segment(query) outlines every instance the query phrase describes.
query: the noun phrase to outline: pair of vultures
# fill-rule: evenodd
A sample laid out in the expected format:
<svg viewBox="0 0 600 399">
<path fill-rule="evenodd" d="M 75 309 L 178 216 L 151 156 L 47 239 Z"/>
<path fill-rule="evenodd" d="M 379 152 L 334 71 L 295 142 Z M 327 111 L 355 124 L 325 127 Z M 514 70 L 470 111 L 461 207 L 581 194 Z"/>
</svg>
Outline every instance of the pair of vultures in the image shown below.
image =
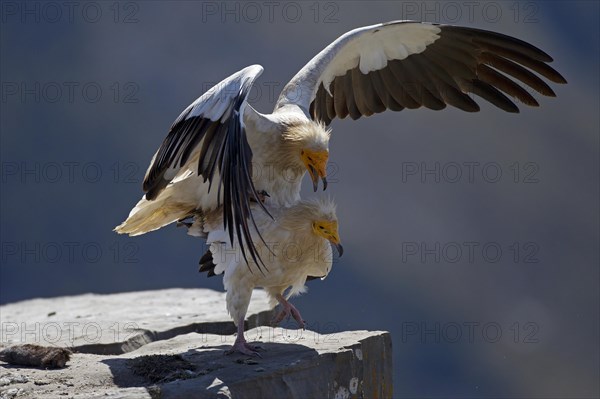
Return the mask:
<svg viewBox="0 0 600 399">
<path fill-rule="evenodd" d="M 556 83 L 566 83 L 565 79 L 547 64 L 553 59 L 540 49 L 513 37 L 478 29 L 409 21 L 395 21 L 355 29 L 341 36 L 313 58 L 285 85 L 271 114 L 258 113 L 248 102 L 249 91 L 264 69 L 258 65 L 250 66 L 230 76 L 203 94 L 179 115 L 151 162 L 143 182 L 144 195 L 116 231 L 132 235 L 140 235 L 175 222 L 186 224 L 189 234 L 206 238 L 210 250 L 202 257 L 200 270 L 211 276 L 223 274 L 227 309 L 238 329 L 237 337 L 231 350 L 255 356 L 258 350 L 244 339 L 244 322 L 253 289 L 261 286 L 269 295 L 273 307 L 279 302 L 281 309 L 274 322 L 291 315 L 302 328 L 304 322 L 298 310 L 288 301 L 290 297 L 303 291 L 307 278 L 326 278 L 332 267 L 332 245 L 342 254 L 335 205 L 331 200 L 315 199 L 301 200 L 301 180 L 307 171 L 317 192 L 320 179 L 325 190 L 330 134 L 329 125 L 336 117 L 357 119 L 387 110 L 398 111 L 423 107 L 438 111 L 450 105 L 468 112 L 480 111 L 473 94 L 508 112 L 519 112 L 511 97 L 529 106 L 539 106 L 538 102 L 522 84 L 547 97 L 556 95 L 543 78 Z M 291 245 L 296 249 L 292 257 L 288 252 Z"/>
</svg>

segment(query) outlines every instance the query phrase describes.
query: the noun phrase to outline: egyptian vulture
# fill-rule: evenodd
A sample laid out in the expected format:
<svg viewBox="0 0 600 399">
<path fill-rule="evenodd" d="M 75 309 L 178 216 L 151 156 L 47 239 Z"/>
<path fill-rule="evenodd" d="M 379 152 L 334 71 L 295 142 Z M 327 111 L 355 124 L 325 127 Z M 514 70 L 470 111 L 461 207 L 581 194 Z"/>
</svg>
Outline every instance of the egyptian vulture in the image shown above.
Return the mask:
<svg viewBox="0 0 600 399">
<path fill-rule="evenodd" d="M 259 233 L 251 230 L 252 238 L 257 242 L 256 249 L 263 261 L 264 273 L 256 272 L 257 265 L 251 259 L 247 265 L 239 249 L 244 246 L 236 242 L 232 245 L 227 232 L 223 227 L 223 212 L 219 209 L 206 213 L 198 213 L 189 227 L 188 234 L 207 238 L 209 249 L 200 261 L 200 272 L 207 272 L 209 277 L 222 274 L 224 286 L 227 292 L 226 297 L 227 309 L 237 327 L 237 335 L 236 340 L 230 352 L 237 351 L 248 355 L 256 354 L 255 348 L 246 343 L 244 335 L 244 321 L 254 287 L 263 287 L 270 297 L 271 307 L 279 303 L 283 309 L 272 321 L 277 323 L 287 316 L 292 316 L 303 329 L 304 321 L 298 310 L 287 300 L 292 296 L 304 291 L 306 280 L 312 278 L 325 278 L 332 268 L 332 256 L 331 245 L 336 247 L 340 257 L 343 252 L 338 231 L 338 223 L 335 210 L 335 204 L 330 200 L 303 200 L 289 207 L 266 207 L 272 217 L 261 211 L 259 204 L 252 204 L 250 208 L 254 215 L 254 220 L 265 242 L 253 236 Z"/>
<path fill-rule="evenodd" d="M 299 202 L 301 178 L 308 170 L 316 192 L 320 178 L 326 188 L 326 168 L 328 159 L 329 125 L 335 117 L 355 119 L 388 110 L 398 111 L 423 107 L 439 111 L 449 105 L 468 112 L 477 112 L 479 107 L 470 94 L 480 97 L 508 112 L 519 112 L 518 107 L 509 96 L 529 106 L 538 106 L 538 101 L 527 91 L 526 86 L 546 96 L 556 95 L 543 78 L 556 83 L 566 83 L 565 79 L 549 65 L 552 59 L 548 54 L 528 43 L 506 35 L 478 29 L 409 21 L 394 21 L 355 29 L 341 36 L 310 60 L 283 89 L 272 114 L 260 114 L 247 102 L 250 89 L 264 69 L 258 65 L 247 67 L 219 83 L 197 99 L 179 115 L 151 162 L 143 183 L 145 195 L 132 210 L 126 221 L 116 228 L 118 233 L 142 234 L 179 220 L 198 211 L 208 212 L 222 205 L 223 222 L 232 243 L 235 237 L 244 243 L 242 256 L 262 265 L 251 231 L 257 229 L 256 214 L 251 212 L 252 204 L 258 204 L 264 213 L 268 207 L 287 207 Z"/>
</svg>

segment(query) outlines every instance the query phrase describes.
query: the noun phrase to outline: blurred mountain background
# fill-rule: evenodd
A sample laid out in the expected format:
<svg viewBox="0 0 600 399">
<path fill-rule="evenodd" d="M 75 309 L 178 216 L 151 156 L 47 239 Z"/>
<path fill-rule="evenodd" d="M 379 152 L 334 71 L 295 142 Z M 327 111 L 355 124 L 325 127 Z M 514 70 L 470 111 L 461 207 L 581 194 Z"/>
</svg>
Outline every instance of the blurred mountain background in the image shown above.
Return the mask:
<svg viewBox="0 0 600 399">
<path fill-rule="evenodd" d="M 1 235 L 0 302 L 91 292 L 104 293 L 174 287 L 206 287 L 222 290 L 221 278 L 207 279 L 196 270 L 205 244 L 173 226 L 137 238 L 121 237 L 112 232 L 142 195 L 141 182 L 148 163 L 179 112 L 213 84 L 254 62 L 266 67 L 252 94 L 252 104 L 261 112 L 270 112 L 283 85 L 313 56 L 340 35 L 353 28 L 395 19 L 413 19 L 477 27 L 512 35 L 536 45 L 554 57 L 553 67 L 564 75 L 569 85 L 551 85 L 559 97 L 549 99 L 535 93 L 541 108 L 521 107 L 521 114 L 507 114 L 479 100 L 481 112 L 472 115 L 454 109 L 389 112 L 356 121 L 336 120 L 332 125 L 330 189 L 314 194 L 305 178 L 304 196 L 329 195 L 336 199 L 345 251 L 327 280 L 309 282 L 309 293 L 294 300 L 312 329 L 328 333 L 351 329 L 390 330 L 394 345 L 395 396 L 399 397 L 594 398 L 599 393 L 599 2 L 589 1 L 514 2 L 413 2 L 403 1 L 302 2 L 122 1 L 72 2 L 4 1 L 0 8 L 1 146 Z"/>
</svg>

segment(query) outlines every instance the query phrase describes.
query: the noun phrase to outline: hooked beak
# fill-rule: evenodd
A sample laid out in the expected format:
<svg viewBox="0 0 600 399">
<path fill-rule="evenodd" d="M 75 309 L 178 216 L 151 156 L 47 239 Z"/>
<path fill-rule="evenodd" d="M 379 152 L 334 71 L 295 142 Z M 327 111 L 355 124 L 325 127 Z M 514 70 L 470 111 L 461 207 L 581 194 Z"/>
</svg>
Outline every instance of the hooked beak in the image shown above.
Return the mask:
<svg viewBox="0 0 600 399">
<path fill-rule="evenodd" d="M 326 190 L 327 186 L 326 173 L 326 169 L 328 158 L 328 151 L 322 151 L 302 150 L 301 155 L 302 160 L 304 164 L 310 175 L 313 185 L 313 189 L 316 193 L 318 186 L 319 178 L 321 178 L 323 185 L 323 189 Z"/>
<path fill-rule="evenodd" d="M 341 243 L 333 244 L 332 242 L 332 244 L 336 249 L 338 252 L 339 257 L 342 257 L 344 251 L 342 246 Z"/>
<path fill-rule="evenodd" d="M 339 238 L 338 225 L 337 221 L 320 220 L 313 223 L 313 230 L 315 234 L 324 238 L 330 242 L 332 246 L 336 248 L 340 257 L 343 255 L 343 247 Z"/>
</svg>

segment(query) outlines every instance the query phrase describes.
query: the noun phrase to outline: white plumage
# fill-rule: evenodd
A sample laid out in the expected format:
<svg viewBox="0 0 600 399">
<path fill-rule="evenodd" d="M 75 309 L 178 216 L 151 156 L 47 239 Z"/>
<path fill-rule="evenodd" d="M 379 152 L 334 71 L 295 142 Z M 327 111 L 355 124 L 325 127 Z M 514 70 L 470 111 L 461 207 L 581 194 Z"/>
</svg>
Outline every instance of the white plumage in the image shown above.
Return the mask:
<svg viewBox="0 0 600 399">
<path fill-rule="evenodd" d="M 253 351 L 245 343 L 243 331 L 244 321 L 253 289 L 257 287 L 263 287 L 270 296 L 272 307 L 279 302 L 284 309 L 275 320 L 277 322 L 287 315 L 293 316 L 302 328 L 304 323 L 297 309 L 286 300 L 290 297 L 303 292 L 307 278 L 325 278 L 330 272 L 332 265 L 332 256 L 331 245 L 335 245 L 342 254 L 334 203 L 329 200 L 316 200 L 314 201 L 301 201 L 290 207 L 267 207 L 273 218 L 270 218 L 254 206 L 256 222 L 264 241 L 254 236 L 256 246 L 263 260 L 265 270 L 261 272 L 257 264 L 251 261 L 247 264 L 242 256 L 238 241 L 231 245 L 227 232 L 223 229 L 222 213 L 218 210 L 196 217 L 189 231 L 196 236 L 199 230 L 206 232 L 210 250 L 202 257 L 200 270 L 208 272 L 209 276 L 223 274 L 223 281 L 226 292 L 227 309 L 238 328 L 238 336 L 234 349 L 245 353 Z"/>
</svg>

